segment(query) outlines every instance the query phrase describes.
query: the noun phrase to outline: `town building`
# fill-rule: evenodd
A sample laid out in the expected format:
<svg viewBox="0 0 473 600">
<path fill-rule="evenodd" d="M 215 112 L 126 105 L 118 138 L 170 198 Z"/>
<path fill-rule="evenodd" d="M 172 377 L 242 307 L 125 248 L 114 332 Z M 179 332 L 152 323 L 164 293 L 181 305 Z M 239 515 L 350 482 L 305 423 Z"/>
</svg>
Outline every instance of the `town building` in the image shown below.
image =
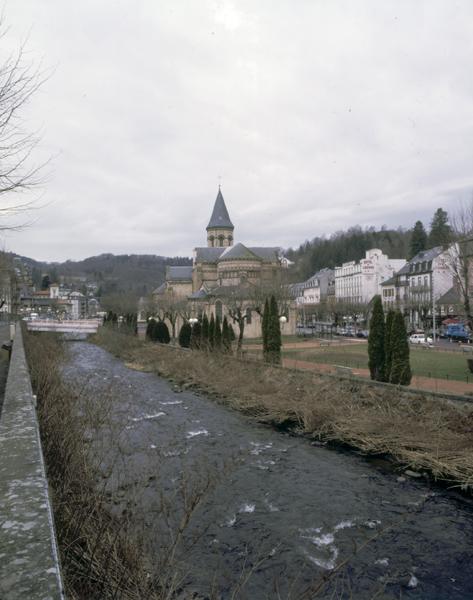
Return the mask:
<svg viewBox="0 0 473 600">
<path fill-rule="evenodd" d="M 167 268 L 165 282 L 152 293 L 157 309 L 167 307 L 168 315 L 176 305 L 180 307 L 177 328 L 181 326 L 183 319 L 191 315 L 197 317 L 205 313 L 209 316 L 213 314 L 221 319 L 226 315 L 230 323 L 234 320 L 233 315 L 237 313 L 245 315 L 245 337 L 259 337 L 261 333 L 261 310 L 264 303 L 264 294 L 284 289 L 284 273 L 288 267 L 279 247 L 259 247 L 247 246 L 240 242 L 234 243 L 234 226 L 231 220 L 220 187 L 206 231 L 207 245 L 194 248 L 192 266 L 175 266 Z M 284 310 L 287 322 L 282 325 L 283 334 L 295 333 L 295 310 L 289 295 L 285 302 Z"/>
<path fill-rule="evenodd" d="M 394 273 L 402 268 L 406 261 L 403 259 L 391 259 L 379 249 L 374 248 L 367 251 L 364 258 L 357 262 L 353 261 L 347 262 L 335 268 L 335 300 L 338 302 L 343 302 L 351 304 L 366 304 L 370 302 L 374 296 L 381 293 L 381 284 L 392 277 Z"/>
<path fill-rule="evenodd" d="M 432 327 L 432 313 L 434 309 L 438 320 L 442 315 L 442 311 L 449 311 L 455 294 L 452 289 L 456 285 L 453 253 L 451 248 L 444 249 L 441 245 L 421 252 L 416 255 L 388 280 L 381 284 L 383 305 L 385 309 L 393 308 L 401 310 L 406 316 L 411 329 Z M 451 292 L 448 296 L 446 292 Z"/>
</svg>

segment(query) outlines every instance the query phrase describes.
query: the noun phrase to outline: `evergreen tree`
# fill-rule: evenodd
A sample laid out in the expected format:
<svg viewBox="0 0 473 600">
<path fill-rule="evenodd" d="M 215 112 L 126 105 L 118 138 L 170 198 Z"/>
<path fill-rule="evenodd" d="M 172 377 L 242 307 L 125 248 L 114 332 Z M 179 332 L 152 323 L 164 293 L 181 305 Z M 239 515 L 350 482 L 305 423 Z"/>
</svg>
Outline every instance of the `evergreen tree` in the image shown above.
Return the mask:
<svg viewBox="0 0 473 600">
<path fill-rule="evenodd" d="M 208 342 L 210 350 L 213 351 L 215 347 L 215 323 L 214 314 L 212 313 L 210 317 L 208 333 Z"/>
<path fill-rule="evenodd" d="M 186 321 L 185 321 L 182 326 L 180 330 L 178 339 L 180 347 L 189 348 L 190 344 L 192 332 L 192 328 L 190 324 Z"/>
<path fill-rule="evenodd" d="M 433 217 L 431 224 L 431 228 L 428 240 L 430 248 L 437 246 L 442 246 L 446 247 L 452 240 L 452 230 L 448 222 L 448 213 L 441 208 L 438 208 Z"/>
<path fill-rule="evenodd" d="M 385 377 L 384 371 L 385 367 L 385 325 L 383 308 L 380 295 L 375 295 L 373 302 L 373 307 L 372 316 L 370 322 L 370 328 L 368 340 L 368 345 L 369 367 L 371 379 L 378 381 L 384 381 Z"/>
<path fill-rule="evenodd" d="M 155 341 L 156 337 L 155 333 L 156 323 L 155 319 L 152 318 L 148 320 L 146 332 L 146 338 L 151 341 Z"/>
<path fill-rule="evenodd" d="M 270 308 L 268 299 L 266 297 L 263 311 L 262 324 L 262 329 L 263 351 L 263 356 L 266 361 L 268 350 L 268 326 L 270 314 Z"/>
<path fill-rule="evenodd" d="M 197 321 L 197 322 L 193 324 L 190 342 L 190 348 L 195 349 L 197 349 L 196 350 L 201 348 L 201 339 L 202 327 L 200 321 Z"/>
<path fill-rule="evenodd" d="M 157 321 L 155 328 L 155 333 L 156 341 L 166 344 L 170 343 L 170 336 L 168 327 L 164 321 Z"/>
<path fill-rule="evenodd" d="M 215 320 L 214 341 L 214 346 L 216 351 L 221 351 L 222 347 L 222 332 L 220 320 L 219 316 L 217 316 Z"/>
<path fill-rule="evenodd" d="M 225 315 L 223 319 L 222 330 L 222 343 L 223 351 L 226 353 L 231 353 L 231 334 L 227 318 Z"/>
<path fill-rule="evenodd" d="M 385 363 L 384 374 L 385 376 L 384 381 L 390 381 L 390 376 L 392 364 L 392 325 L 395 313 L 394 309 L 389 309 L 386 316 L 385 329 Z"/>
<path fill-rule="evenodd" d="M 396 311 L 393 318 L 391 334 L 391 357 L 392 365 L 389 379 L 392 384 L 409 385 L 411 381 L 412 376 L 409 357 L 409 346 L 404 318 L 400 311 Z"/>
<path fill-rule="evenodd" d="M 42 290 L 46 290 L 49 289 L 50 285 L 51 284 L 49 275 L 45 274 L 42 278 L 41 284 L 41 288 Z"/>
<path fill-rule="evenodd" d="M 273 294 L 270 299 L 269 306 L 269 313 L 267 331 L 267 350 L 266 361 L 276 364 L 280 364 L 281 360 L 281 336 L 279 316 L 279 312 L 276 300 Z"/>
<path fill-rule="evenodd" d="M 417 221 L 413 229 L 410 244 L 410 258 L 412 258 L 420 252 L 427 248 L 427 234 L 424 227 L 423 223 L 421 221 Z"/>
<path fill-rule="evenodd" d="M 206 314 L 204 314 L 203 317 L 202 321 L 201 336 L 201 349 L 206 350 L 208 349 L 209 345 L 209 322 L 208 318 Z"/>
</svg>

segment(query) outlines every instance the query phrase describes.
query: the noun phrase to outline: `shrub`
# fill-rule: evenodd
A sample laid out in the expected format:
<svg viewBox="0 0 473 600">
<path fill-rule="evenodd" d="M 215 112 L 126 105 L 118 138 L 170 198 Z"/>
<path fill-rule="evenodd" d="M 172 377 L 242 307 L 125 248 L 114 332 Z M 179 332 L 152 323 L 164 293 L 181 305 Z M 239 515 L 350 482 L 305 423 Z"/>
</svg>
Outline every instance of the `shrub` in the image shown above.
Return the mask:
<svg viewBox="0 0 473 600">
<path fill-rule="evenodd" d="M 369 365 L 370 375 L 372 380 L 381 381 L 385 381 L 385 328 L 384 313 L 380 295 L 374 297 L 372 316 L 370 322 L 370 330 L 368 340 L 368 345 Z"/>
<path fill-rule="evenodd" d="M 190 341 L 190 348 L 195 349 L 199 349 L 201 348 L 202 336 L 201 337 L 202 331 L 202 327 L 200 321 L 197 321 L 197 322 L 193 324 L 192 329 Z"/>
<path fill-rule="evenodd" d="M 390 381 L 390 376 L 392 364 L 392 326 L 395 312 L 393 309 L 389 309 L 386 316 L 385 331 L 385 354 L 384 381 Z"/>
<path fill-rule="evenodd" d="M 189 348 L 190 346 L 191 339 L 192 333 L 192 328 L 190 324 L 186 321 L 182 326 L 180 330 L 178 339 L 180 347 Z"/>
<path fill-rule="evenodd" d="M 391 334 L 391 355 L 392 365 L 389 379 L 391 383 L 403 385 L 409 385 L 411 381 L 412 376 L 409 357 L 409 345 L 407 337 L 407 333 L 403 316 L 400 311 L 396 311 L 393 318 Z"/>
<path fill-rule="evenodd" d="M 164 321 L 158 321 L 155 326 L 155 341 L 166 344 L 170 343 L 170 336 L 168 327 Z"/>
</svg>

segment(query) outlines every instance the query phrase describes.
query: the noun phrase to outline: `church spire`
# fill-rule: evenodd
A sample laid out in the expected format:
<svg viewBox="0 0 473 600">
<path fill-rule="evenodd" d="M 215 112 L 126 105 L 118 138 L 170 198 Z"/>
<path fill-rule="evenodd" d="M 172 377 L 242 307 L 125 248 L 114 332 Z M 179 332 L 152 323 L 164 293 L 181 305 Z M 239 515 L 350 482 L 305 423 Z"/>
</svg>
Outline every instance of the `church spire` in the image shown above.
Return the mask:
<svg viewBox="0 0 473 600">
<path fill-rule="evenodd" d="M 234 227 L 230 219 L 221 190 L 220 185 L 219 187 L 218 193 L 207 229 L 207 239 L 209 247 L 220 246 L 220 247 L 233 245 L 233 233 Z"/>
</svg>

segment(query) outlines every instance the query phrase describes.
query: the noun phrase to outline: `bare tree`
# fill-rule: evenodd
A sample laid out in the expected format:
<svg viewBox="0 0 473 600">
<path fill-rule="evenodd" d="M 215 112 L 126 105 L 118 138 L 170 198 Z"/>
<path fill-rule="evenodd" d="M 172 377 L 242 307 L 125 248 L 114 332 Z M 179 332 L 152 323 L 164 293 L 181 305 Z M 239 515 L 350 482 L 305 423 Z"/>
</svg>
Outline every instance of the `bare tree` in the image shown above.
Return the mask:
<svg viewBox="0 0 473 600">
<path fill-rule="evenodd" d="M 473 197 L 470 201 L 461 203 L 450 219 L 454 238 L 454 242 L 450 246 L 447 251 L 448 257 L 448 266 L 453 273 L 466 318 L 471 329 L 473 321 L 471 302 L 471 282 L 473 262 Z"/>
<path fill-rule="evenodd" d="M 21 45 L 19 50 L 6 58 L 0 66 L 0 195 L 10 198 L 11 193 L 25 191 L 41 183 L 40 173 L 45 164 L 36 165 L 32 164 L 32 154 L 38 143 L 39 139 L 37 134 L 25 131 L 21 117 L 22 110 L 45 80 L 44 74 L 26 59 L 25 45 Z M 4 219 L 32 209 L 35 202 L 8 202 L 4 206 L 0 206 L 0 216 Z M 1 223 L 0 231 L 20 229 L 26 224 L 16 225 Z M 0 16 L 0 29 L 4 22 Z M 0 41 L 3 37 L 4 32 L 0 32 Z"/>
</svg>

